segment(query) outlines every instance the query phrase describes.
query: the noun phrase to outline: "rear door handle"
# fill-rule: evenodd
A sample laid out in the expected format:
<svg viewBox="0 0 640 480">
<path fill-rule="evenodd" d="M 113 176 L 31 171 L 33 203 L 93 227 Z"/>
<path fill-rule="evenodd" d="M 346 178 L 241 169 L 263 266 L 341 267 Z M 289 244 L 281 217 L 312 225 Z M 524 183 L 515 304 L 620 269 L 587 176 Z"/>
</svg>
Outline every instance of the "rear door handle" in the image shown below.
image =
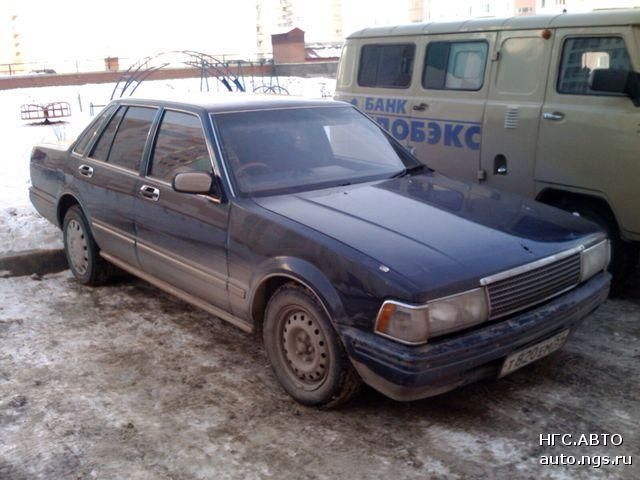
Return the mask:
<svg viewBox="0 0 640 480">
<path fill-rule="evenodd" d="M 425 111 L 428 107 L 429 105 L 423 102 L 417 105 L 415 105 L 411 108 L 415 111 Z"/>
<path fill-rule="evenodd" d="M 544 113 L 543 114 L 543 118 L 547 120 L 555 121 L 559 121 L 565 118 L 565 114 L 561 112 L 546 112 Z"/>
<path fill-rule="evenodd" d="M 160 193 L 159 189 L 148 185 L 143 185 L 140 189 L 140 194 L 144 197 L 148 199 L 153 201 L 157 201 L 159 199 Z"/>
<path fill-rule="evenodd" d="M 90 178 L 93 176 L 94 170 L 93 168 L 87 165 L 83 164 L 78 167 L 78 169 L 79 173 L 84 176 Z"/>
</svg>

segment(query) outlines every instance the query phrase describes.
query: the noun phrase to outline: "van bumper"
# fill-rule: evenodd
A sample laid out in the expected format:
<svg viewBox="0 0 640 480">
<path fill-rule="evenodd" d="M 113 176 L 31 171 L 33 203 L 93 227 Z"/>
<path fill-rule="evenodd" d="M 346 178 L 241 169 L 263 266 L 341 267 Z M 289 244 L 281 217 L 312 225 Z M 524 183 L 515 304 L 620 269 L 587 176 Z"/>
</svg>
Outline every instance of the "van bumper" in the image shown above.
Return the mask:
<svg viewBox="0 0 640 480">
<path fill-rule="evenodd" d="M 543 341 L 567 329 L 572 333 L 584 318 L 605 301 L 609 293 L 610 277 L 609 273 L 601 273 L 574 289 L 538 307 L 526 312 L 456 336 L 450 336 L 416 347 L 401 344 L 372 333 L 349 327 L 340 330 L 348 353 L 356 369 L 366 383 L 390 398 L 401 401 L 410 401 L 437 395 L 480 379 L 497 378 L 504 360 L 509 354 Z"/>
</svg>

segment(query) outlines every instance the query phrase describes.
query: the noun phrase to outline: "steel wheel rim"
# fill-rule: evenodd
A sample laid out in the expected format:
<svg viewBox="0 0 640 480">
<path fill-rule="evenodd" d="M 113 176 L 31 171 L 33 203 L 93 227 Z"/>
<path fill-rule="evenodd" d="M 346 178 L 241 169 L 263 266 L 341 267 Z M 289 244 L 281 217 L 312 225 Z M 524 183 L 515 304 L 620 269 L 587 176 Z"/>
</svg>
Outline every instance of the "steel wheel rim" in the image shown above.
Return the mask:
<svg viewBox="0 0 640 480">
<path fill-rule="evenodd" d="M 287 367 L 291 375 L 307 389 L 314 389 L 318 387 L 326 380 L 329 370 L 329 352 L 327 342 L 324 333 L 315 317 L 305 310 L 297 308 L 284 313 L 283 318 L 280 339 L 281 350 Z"/>
<path fill-rule="evenodd" d="M 84 275 L 87 271 L 89 264 L 88 249 L 88 245 L 85 233 L 79 221 L 72 219 L 67 225 L 66 231 L 67 243 L 67 248 L 69 256 L 69 260 L 74 270 L 81 275 Z"/>
</svg>

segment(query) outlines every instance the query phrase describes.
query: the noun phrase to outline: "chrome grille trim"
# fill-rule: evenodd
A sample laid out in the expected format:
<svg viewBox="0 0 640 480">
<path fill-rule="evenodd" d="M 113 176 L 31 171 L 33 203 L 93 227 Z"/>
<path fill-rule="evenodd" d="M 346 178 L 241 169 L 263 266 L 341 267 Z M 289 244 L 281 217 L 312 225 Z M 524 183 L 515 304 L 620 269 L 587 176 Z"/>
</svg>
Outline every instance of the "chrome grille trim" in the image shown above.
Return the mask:
<svg viewBox="0 0 640 480">
<path fill-rule="evenodd" d="M 486 286 L 490 312 L 489 319 L 496 319 L 538 304 L 563 293 L 575 287 L 580 282 L 581 272 L 581 246 L 541 260 L 482 279 L 480 283 Z"/>
</svg>

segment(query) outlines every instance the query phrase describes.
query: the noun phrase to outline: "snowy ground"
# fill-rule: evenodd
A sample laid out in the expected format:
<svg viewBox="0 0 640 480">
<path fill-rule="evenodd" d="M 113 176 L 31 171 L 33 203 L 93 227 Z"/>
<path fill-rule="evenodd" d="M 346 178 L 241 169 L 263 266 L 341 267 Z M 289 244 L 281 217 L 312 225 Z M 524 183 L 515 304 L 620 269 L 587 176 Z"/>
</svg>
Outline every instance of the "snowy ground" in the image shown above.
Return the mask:
<svg viewBox="0 0 640 480">
<path fill-rule="evenodd" d="M 123 279 L 96 289 L 79 286 L 68 272 L 38 278 L 20 277 L 0 280 L 0 478 L 4 480 L 49 479 L 353 479 L 602 479 L 639 479 L 640 421 L 638 398 L 640 382 L 640 291 L 636 290 L 606 304 L 585 322 L 563 350 L 504 379 L 472 385 L 436 398 L 405 404 L 394 402 L 368 389 L 351 405 L 333 412 L 298 406 L 277 386 L 258 340 L 229 325 L 176 300 L 141 281 Z M 623 436 L 623 446 L 539 447 L 539 434 L 617 433 Z M 540 466 L 540 455 L 633 455 L 634 466 Z"/>
<path fill-rule="evenodd" d="M 61 238 L 58 230 L 36 214 L 28 199 L 30 153 L 33 146 L 42 143 L 70 143 L 91 119 L 90 104 L 103 105 L 107 103 L 114 88 L 114 84 L 89 84 L 91 85 L 21 89 L 0 91 L 0 125 L 3 141 L 3 155 L 0 170 L 0 255 L 36 248 L 61 248 Z M 248 92 L 261 85 L 279 85 L 287 89 L 290 94 L 317 97 L 332 95 L 336 81 L 328 78 L 315 78 L 283 77 L 278 79 L 246 77 L 245 85 Z M 72 116 L 64 122 L 49 125 L 31 124 L 20 120 L 20 105 L 29 103 L 44 104 L 56 101 L 66 101 L 71 105 Z M 135 96 L 154 96 L 158 95 L 200 93 L 200 79 L 181 79 L 144 82 L 136 92 Z M 211 94 L 224 94 L 218 81 L 209 79 Z"/>
</svg>

